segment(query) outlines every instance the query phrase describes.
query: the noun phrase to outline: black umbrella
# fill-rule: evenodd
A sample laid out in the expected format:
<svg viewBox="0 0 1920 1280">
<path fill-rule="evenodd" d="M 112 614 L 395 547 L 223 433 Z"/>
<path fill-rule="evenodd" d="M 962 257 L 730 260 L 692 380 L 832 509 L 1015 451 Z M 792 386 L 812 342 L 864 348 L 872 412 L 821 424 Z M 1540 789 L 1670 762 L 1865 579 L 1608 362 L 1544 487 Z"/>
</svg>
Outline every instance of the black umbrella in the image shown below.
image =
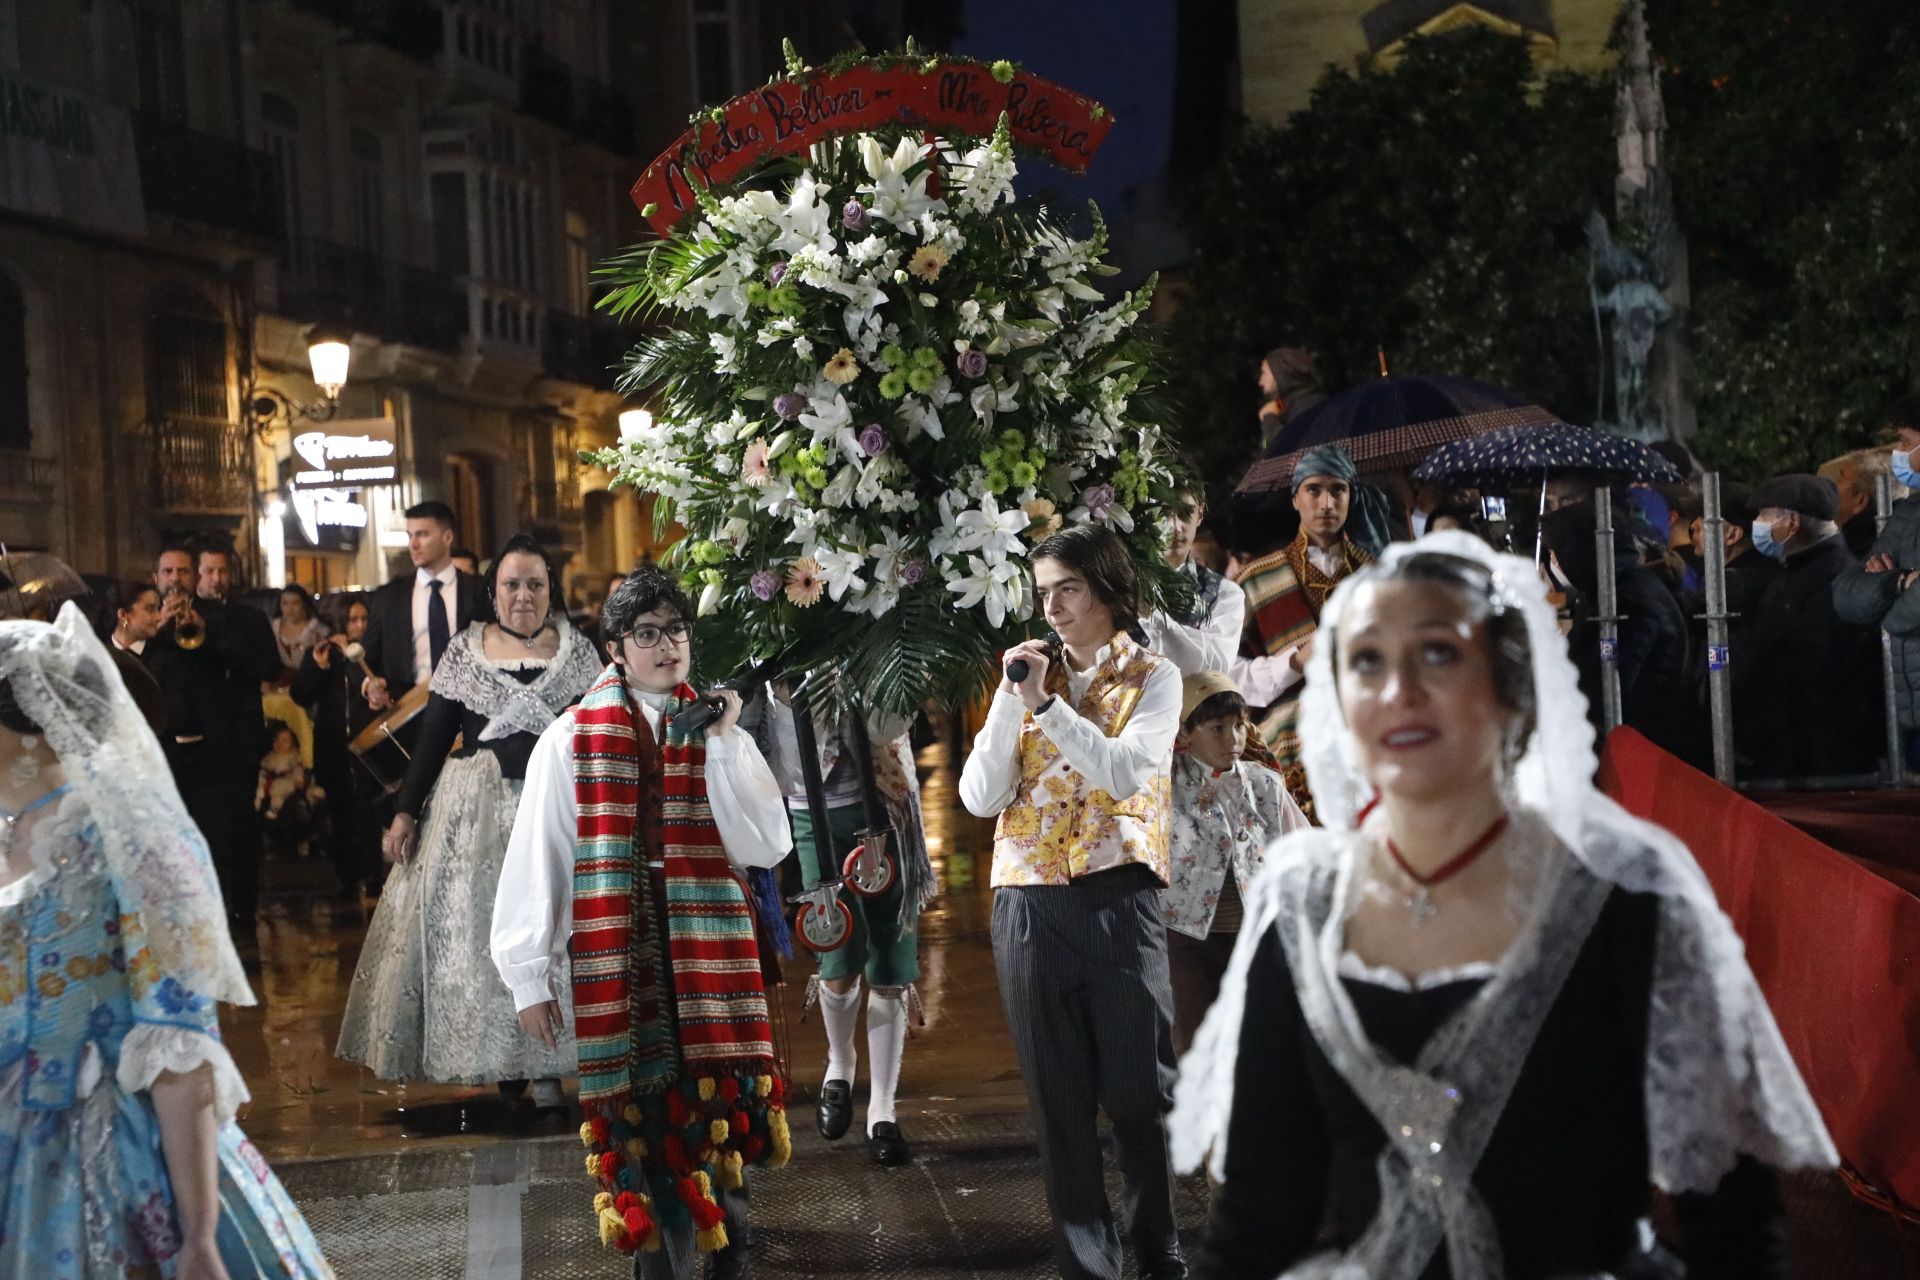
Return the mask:
<svg viewBox="0 0 1920 1280">
<path fill-rule="evenodd" d="M 1387 470 L 1418 462 L 1436 447 L 1473 438 L 1498 428 L 1565 425 L 1553 414 L 1513 391 L 1466 377 L 1385 377 L 1363 383 L 1328 399 L 1289 422 L 1248 471 L 1236 491 L 1244 495 L 1288 490 L 1294 464 L 1301 452 L 1331 443 L 1346 451 L 1362 472 Z"/>
<path fill-rule="evenodd" d="M 1683 478 L 1671 463 L 1640 442 L 1605 431 L 1556 423 L 1494 430 L 1471 439 L 1458 441 L 1435 448 L 1413 472 L 1415 479 L 1451 488 L 1511 489 L 1543 482 L 1549 475 L 1575 473 L 1598 480 L 1677 483 Z"/>
</svg>

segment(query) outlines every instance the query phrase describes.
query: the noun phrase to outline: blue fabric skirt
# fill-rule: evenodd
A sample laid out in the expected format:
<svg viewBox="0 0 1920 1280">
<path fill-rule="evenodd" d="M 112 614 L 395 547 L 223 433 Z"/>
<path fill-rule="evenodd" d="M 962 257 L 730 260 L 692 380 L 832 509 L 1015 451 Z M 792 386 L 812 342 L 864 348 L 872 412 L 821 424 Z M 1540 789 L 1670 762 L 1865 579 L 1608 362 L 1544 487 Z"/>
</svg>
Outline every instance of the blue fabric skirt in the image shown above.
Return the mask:
<svg viewBox="0 0 1920 1280">
<path fill-rule="evenodd" d="M 89 1096 L 60 1111 L 21 1107 L 18 1067 L 0 1081 L 0 1277 L 40 1280 L 173 1280 L 181 1238 L 156 1117 L 148 1098 L 123 1092 L 107 1069 Z M 332 1280 L 333 1275 L 304 1219 L 262 1157 L 236 1125 L 229 1122 L 219 1131 L 219 1252 L 233 1280 Z"/>
</svg>

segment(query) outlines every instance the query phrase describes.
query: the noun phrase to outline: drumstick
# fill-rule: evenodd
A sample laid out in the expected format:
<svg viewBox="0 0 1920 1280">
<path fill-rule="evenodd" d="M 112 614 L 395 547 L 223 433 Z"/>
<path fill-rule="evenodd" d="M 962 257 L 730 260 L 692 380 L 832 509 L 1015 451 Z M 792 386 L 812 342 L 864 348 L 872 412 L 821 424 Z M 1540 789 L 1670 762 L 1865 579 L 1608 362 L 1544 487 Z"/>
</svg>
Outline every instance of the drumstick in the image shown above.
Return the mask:
<svg viewBox="0 0 1920 1280">
<path fill-rule="evenodd" d="M 355 662 L 363 671 L 368 679 L 375 680 L 380 679 L 366 663 L 364 646 L 357 642 L 352 642 L 345 646 L 343 653 L 350 660 Z"/>
</svg>

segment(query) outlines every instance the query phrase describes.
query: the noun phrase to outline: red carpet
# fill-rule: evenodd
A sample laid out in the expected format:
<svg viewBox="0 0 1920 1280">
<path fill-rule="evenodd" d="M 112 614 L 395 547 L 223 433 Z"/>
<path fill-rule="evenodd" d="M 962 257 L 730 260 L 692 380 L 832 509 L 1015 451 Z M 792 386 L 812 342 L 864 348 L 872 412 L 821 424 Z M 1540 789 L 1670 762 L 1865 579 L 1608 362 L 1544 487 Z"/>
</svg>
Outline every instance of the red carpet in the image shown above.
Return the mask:
<svg viewBox="0 0 1920 1280">
<path fill-rule="evenodd" d="M 1920 899 L 1659 749 L 1633 730 L 1620 729 L 1609 738 L 1601 767 L 1601 786 L 1624 807 L 1673 831 L 1689 844 L 1746 944 L 1748 958 L 1843 1158 L 1871 1183 L 1894 1192 L 1909 1205 L 1920 1205 Z"/>
</svg>

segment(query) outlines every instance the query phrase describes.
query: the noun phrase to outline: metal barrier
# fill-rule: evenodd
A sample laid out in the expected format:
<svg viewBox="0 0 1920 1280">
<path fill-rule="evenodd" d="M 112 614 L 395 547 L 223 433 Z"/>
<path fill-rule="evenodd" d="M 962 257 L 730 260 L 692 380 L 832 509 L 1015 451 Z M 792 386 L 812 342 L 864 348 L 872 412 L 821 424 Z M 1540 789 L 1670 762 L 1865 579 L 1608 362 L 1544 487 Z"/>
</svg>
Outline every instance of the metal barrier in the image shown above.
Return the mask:
<svg viewBox="0 0 1920 1280">
<path fill-rule="evenodd" d="M 1711 728 L 1714 777 L 1723 784 L 1750 790 L 1844 790 L 1920 786 L 1920 775 L 1906 769 L 1895 688 L 1894 641 L 1889 632 L 1881 631 L 1882 702 L 1885 756 L 1879 773 L 1737 780 L 1733 740 L 1732 662 L 1738 655 L 1729 641 L 1724 530 L 1719 473 L 1706 473 L 1702 482 L 1703 528 L 1706 544 L 1703 557 L 1707 646 L 1708 703 Z M 1618 592 L 1612 557 L 1614 526 L 1610 487 L 1597 487 L 1594 492 L 1599 567 L 1597 600 L 1602 681 L 1603 723 L 1608 731 L 1621 723 L 1618 665 Z M 1892 508 L 1891 476 L 1876 476 L 1876 528 L 1883 531 Z"/>
</svg>

